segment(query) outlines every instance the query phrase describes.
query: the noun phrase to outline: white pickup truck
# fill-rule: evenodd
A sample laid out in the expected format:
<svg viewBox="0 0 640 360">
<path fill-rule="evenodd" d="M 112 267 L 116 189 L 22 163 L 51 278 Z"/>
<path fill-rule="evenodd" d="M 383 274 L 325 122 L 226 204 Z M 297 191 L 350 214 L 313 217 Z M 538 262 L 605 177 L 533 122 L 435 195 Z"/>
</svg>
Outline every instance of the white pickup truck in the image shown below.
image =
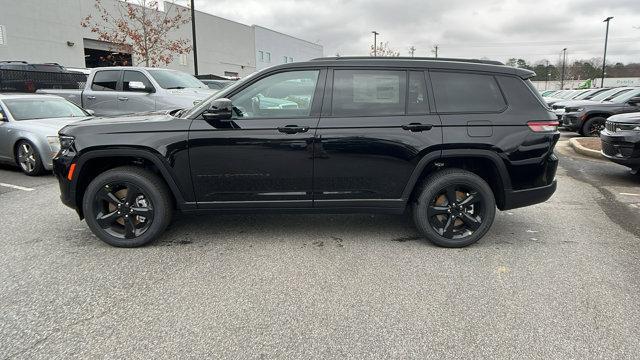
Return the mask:
<svg viewBox="0 0 640 360">
<path fill-rule="evenodd" d="M 84 90 L 40 90 L 36 92 L 61 96 L 87 110 L 91 110 L 96 116 L 113 116 L 143 112 L 166 110 L 181 108 L 189 108 L 193 106 L 215 92 L 193 76 L 186 73 L 174 70 L 153 68 L 131 67 L 106 67 L 93 69 L 88 77 Z"/>
</svg>

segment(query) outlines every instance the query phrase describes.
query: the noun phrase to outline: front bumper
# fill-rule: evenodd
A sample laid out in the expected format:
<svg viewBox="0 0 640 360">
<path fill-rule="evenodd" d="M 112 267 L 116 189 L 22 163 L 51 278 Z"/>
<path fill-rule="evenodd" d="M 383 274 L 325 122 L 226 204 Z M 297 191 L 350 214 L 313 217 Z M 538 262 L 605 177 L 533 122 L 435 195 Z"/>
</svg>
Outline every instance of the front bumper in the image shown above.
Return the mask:
<svg viewBox="0 0 640 360">
<path fill-rule="evenodd" d="M 73 182 L 67 179 L 68 172 L 70 167 L 73 162 L 73 157 L 60 156 L 53 159 L 53 172 L 58 181 L 61 195 L 60 198 L 63 204 L 75 210 L 80 214 L 80 211 L 75 200 L 75 190 Z"/>
<path fill-rule="evenodd" d="M 560 125 L 564 127 L 573 131 L 578 130 L 582 126 L 582 122 L 581 117 L 574 113 L 565 113 L 562 117 L 560 123 Z"/>
<path fill-rule="evenodd" d="M 614 132 L 607 130 L 601 131 L 602 154 L 611 161 L 633 169 L 640 168 L 640 133 L 633 131 L 618 131 Z"/>
</svg>

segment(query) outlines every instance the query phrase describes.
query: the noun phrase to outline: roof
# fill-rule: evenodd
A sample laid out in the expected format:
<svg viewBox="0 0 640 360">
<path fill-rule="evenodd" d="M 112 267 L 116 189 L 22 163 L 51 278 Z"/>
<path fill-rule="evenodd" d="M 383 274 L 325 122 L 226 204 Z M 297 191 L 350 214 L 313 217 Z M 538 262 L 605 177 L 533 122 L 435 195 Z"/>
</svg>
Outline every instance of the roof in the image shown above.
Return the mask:
<svg viewBox="0 0 640 360">
<path fill-rule="evenodd" d="M 303 62 L 283 64 L 274 66 L 268 69 L 313 66 L 321 66 L 344 67 L 350 66 L 375 67 L 392 67 L 415 68 L 444 69 L 456 70 L 479 71 L 516 75 L 525 78 L 529 78 L 535 75 L 534 71 L 506 66 L 499 62 L 488 60 L 466 59 L 434 58 L 380 57 L 329 57 L 327 58 L 319 58 Z"/>
<path fill-rule="evenodd" d="M 0 100 L 15 99 L 38 99 L 49 98 L 64 99 L 63 97 L 55 95 L 49 94 L 42 94 L 22 93 L 0 93 Z"/>
</svg>

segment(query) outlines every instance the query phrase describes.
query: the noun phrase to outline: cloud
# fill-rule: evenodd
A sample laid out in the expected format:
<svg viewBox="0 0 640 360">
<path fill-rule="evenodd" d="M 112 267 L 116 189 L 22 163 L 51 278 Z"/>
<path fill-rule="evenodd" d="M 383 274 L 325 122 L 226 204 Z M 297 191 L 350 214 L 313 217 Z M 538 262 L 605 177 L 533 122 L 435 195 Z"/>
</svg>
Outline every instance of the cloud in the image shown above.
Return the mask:
<svg viewBox="0 0 640 360">
<path fill-rule="evenodd" d="M 379 31 L 379 41 L 388 41 L 391 47 L 406 55 L 410 46 L 417 47 L 416 56 L 431 56 L 431 47 L 439 43 L 441 56 L 478 58 L 486 57 L 503 61 L 511 57 L 523 58 L 532 61 L 547 58 L 553 60 L 565 46 L 569 49 L 569 55 L 578 58 L 588 58 L 602 56 L 604 29 L 602 21 L 606 16 L 616 16 L 611 25 L 609 56 L 610 61 L 640 62 L 640 31 L 633 28 L 640 25 L 640 0 L 536 0 L 443 0 L 437 1 L 409 0 L 401 2 L 386 0 L 348 0 L 344 1 L 276 0 L 263 1 L 251 0 L 196 0 L 196 9 L 247 24 L 256 24 L 324 45 L 326 56 L 332 56 L 338 52 L 342 55 L 366 55 L 373 40 L 371 30 Z"/>
</svg>

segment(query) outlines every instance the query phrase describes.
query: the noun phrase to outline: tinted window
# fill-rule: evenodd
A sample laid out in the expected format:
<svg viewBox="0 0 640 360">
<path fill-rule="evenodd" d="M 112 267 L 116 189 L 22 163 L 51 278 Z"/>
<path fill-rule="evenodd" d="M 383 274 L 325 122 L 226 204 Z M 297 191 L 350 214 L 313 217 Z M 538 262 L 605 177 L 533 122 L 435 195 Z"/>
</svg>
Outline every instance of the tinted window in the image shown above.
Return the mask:
<svg viewBox="0 0 640 360">
<path fill-rule="evenodd" d="M 95 74 L 91 89 L 97 91 L 115 91 L 116 89 L 120 74 L 120 71 L 115 71 L 100 71 Z"/>
<path fill-rule="evenodd" d="M 480 74 L 445 72 L 432 72 L 431 76 L 436 104 L 437 111 L 446 113 L 465 112 L 497 112 L 503 110 L 506 105 L 504 99 L 496 82 L 493 76 Z"/>
<path fill-rule="evenodd" d="M 409 114 L 424 114 L 428 112 L 428 107 L 426 86 L 425 77 L 423 72 L 415 71 L 410 71 L 409 75 L 408 104 L 407 110 Z"/>
<path fill-rule="evenodd" d="M 406 71 L 351 70 L 335 70 L 334 75 L 332 106 L 332 113 L 336 116 L 366 116 L 403 115 L 405 111 Z"/>
<path fill-rule="evenodd" d="M 262 79 L 250 85 L 235 95 L 231 99 L 236 110 L 234 116 L 238 118 L 295 117 L 309 116 L 317 82 L 319 71 L 314 69 L 307 71 L 294 71 L 275 74 Z"/>
<path fill-rule="evenodd" d="M 142 91 L 140 90 L 131 90 L 129 87 L 129 83 L 133 81 L 141 82 L 148 88 L 152 88 L 152 85 L 148 79 L 145 75 L 137 71 L 125 71 L 123 78 L 123 91 Z"/>
</svg>

